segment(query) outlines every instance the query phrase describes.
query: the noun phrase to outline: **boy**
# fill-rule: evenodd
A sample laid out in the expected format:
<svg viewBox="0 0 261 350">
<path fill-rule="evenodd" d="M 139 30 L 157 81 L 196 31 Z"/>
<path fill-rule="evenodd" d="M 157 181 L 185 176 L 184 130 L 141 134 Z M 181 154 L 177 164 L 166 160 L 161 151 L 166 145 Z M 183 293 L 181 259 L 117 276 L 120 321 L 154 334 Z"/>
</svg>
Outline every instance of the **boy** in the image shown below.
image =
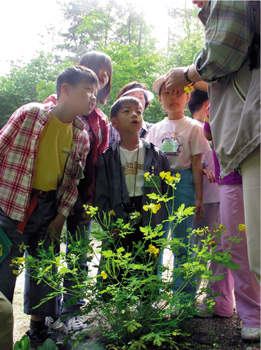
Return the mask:
<svg viewBox="0 0 261 350">
<path fill-rule="evenodd" d="M 58 101 L 55 107 L 52 102 L 45 105 L 37 103 L 31 103 L 18 109 L 11 117 L 0 133 L 0 146 L 1 150 L 0 165 L 0 224 L 13 245 L 11 251 L 0 265 L 0 291 L 12 302 L 16 278 L 15 272 L 10 264 L 13 257 L 22 257 L 23 253 L 18 249 L 22 245 L 28 246 L 28 253 L 36 258 L 38 243 L 45 238 L 44 246 L 47 251 L 52 241 L 60 237 L 64 222 L 77 198 L 77 187 L 89 148 L 89 137 L 82 123 L 77 115 L 88 114 L 95 108 L 98 80 L 94 72 L 82 66 L 67 67 L 57 78 L 57 93 Z M 29 335 L 32 346 L 40 345 L 48 335 L 44 325 L 45 316 L 56 315 L 55 298 L 34 309 L 46 295 L 52 291 L 47 285 L 38 284 L 26 273 L 24 303 L 24 312 L 31 315 L 31 321 Z M 50 235 L 53 231 L 56 235 L 55 239 Z"/>
<path fill-rule="evenodd" d="M 137 211 L 142 214 L 141 221 L 135 228 L 135 232 L 126 236 L 123 243 L 127 250 L 132 251 L 132 242 L 138 243 L 143 236 L 138 226 L 145 226 L 149 224 L 153 227 L 162 222 L 164 217 L 165 209 L 162 205 L 157 214 L 153 214 L 150 222 L 150 212 L 144 211 L 143 207 L 149 200 L 147 194 L 157 192 L 155 187 L 148 187 L 144 185 L 144 175 L 146 172 L 153 173 L 159 181 L 159 189 L 162 194 L 167 193 L 167 185 L 159 176 L 161 171 L 167 172 L 170 170 L 166 156 L 153 145 L 138 137 L 142 124 L 142 107 L 140 101 L 134 97 L 122 97 L 113 104 L 110 115 L 112 126 L 116 128 L 120 135 L 120 140 L 111 145 L 102 155 L 98 165 L 95 200 L 95 206 L 98 206 L 99 213 L 103 212 L 108 213 L 113 209 L 115 213 L 115 218 L 122 218 L 126 223 L 128 215 L 132 212 Z"/>
</svg>

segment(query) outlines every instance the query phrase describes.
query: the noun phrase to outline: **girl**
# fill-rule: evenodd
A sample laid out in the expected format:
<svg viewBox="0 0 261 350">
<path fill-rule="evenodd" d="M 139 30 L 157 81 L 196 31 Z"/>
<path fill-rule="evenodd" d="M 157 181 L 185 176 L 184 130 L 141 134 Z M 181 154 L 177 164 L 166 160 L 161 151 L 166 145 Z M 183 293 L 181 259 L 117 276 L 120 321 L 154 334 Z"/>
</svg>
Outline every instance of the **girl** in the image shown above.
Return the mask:
<svg viewBox="0 0 261 350">
<path fill-rule="evenodd" d="M 145 113 L 144 112 L 150 104 L 150 100 L 151 102 L 155 96 L 149 91 L 144 83 L 141 83 L 134 81 L 123 86 L 118 93 L 117 98 L 118 99 L 121 97 L 126 96 L 130 96 L 135 97 L 141 102 L 142 108 L 142 113 Z M 119 140 L 120 136 L 117 130 L 113 127 L 111 123 L 109 125 L 109 145 L 110 145 Z M 146 122 L 143 118 L 142 125 L 142 126 L 139 133 L 139 137 L 145 139 L 147 135 L 150 128 L 153 124 Z"/>
<path fill-rule="evenodd" d="M 166 90 L 165 77 L 160 77 L 154 84 L 154 91 L 158 94 L 158 98 L 164 109 L 167 111 L 168 115 L 165 119 L 157 123 L 151 128 L 147 137 L 147 141 L 151 142 L 167 155 L 172 174 L 178 172 L 181 176 L 181 180 L 176 186 L 174 206 L 175 212 L 183 202 L 186 207 L 195 206 L 195 221 L 201 220 L 203 213 L 203 208 L 202 199 L 203 195 L 202 184 L 203 180 L 202 165 L 202 154 L 211 149 L 203 134 L 203 129 L 196 121 L 191 118 L 184 116 L 184 110 L 189 98 L 189 94 L 182 93 L 178 98 L 174 93 L 174 90 L 170 91 Z M 186 230 L 192 227 L 194 217 L 190 216 L 175 228 L 174 236 L 180 238 L 184 238 L 184 243 L 188 243 Z M 175 265 L 177 264 L 177 260 L 186 259 L 187 254 L 185 249 L 181 249 L 175 259 Z M 183 291 L 195 294 L 195 287 L 191 287 L 188 283 Z M 163 224 L 163 230 L 166 238 L 169 229 L 169 222 Z M 174 290 L 178 290 L 181 283 L 180 277 L 175 283 Z M 172 213 L 172 200 L 168 205 L 169 212 Z M 162 254 L 159 263 L 162 264 L 163 260 Z"/>
<path fill-rule="evenodd" d="M 84 204 L 89 205 L 93 205 L 94 201 L 95 189 L 96 167 L 97 157 L 104 152 L 108 145 L 108 139 L 109 125 L 107 116 L 96 106 L 89 116 L 81 116 L 81 119 L 84 124 L 85 128 L 88 132 L 90 140 L 90 150 L 86 160 L 86 165 L 84 173 L 84 177 L 80 182 L 78 188 L 78 198 L 74 206 L 74 212 L 67 219 L 67 229 L 75 240 L 76 232 L 84 237 L 85 230 L 90 235 L 91 225 L 91 218 L 85 212 L 83 208 Z M 84 54 L 80 60 L 79 64 L 91 69 L 96 73 L 100 85 L 96 100 L 98 104 L 104 105 L 111 91 L 112 77 L 112 65 L 110 57 L 104 53 L 92 51 Z M 84 330 L 88 327 L 83 323 L 81 316 L 69 317 L 62 325 L 64 332 L 67 334 L 74 331 Z M 70 313 L 74 313 L 80 310 L 80 307 L 86 303 L 82 300 L 79 300 L 68 308 L 64 304 L 62 308 L 61 316 L 65 317 Z M 55 320 L 48 318 L 52 322 L 48 322 L 49 328 L 59 328 L 61 325 L 58 318 Z M 50 101 L 56 104 L 56 95 L 52 95 L 43 102 L 46 103 Z M 65 294 L 63 297 L 63 304 L 71 298 Z M 70 282 L 65 279 L 64 286 L 70 288 Z M 86 270 L 86 259 L 82 263 L 82 268 Z M 68 246 L 65 251 L 68 253 Z"/>
</svg>

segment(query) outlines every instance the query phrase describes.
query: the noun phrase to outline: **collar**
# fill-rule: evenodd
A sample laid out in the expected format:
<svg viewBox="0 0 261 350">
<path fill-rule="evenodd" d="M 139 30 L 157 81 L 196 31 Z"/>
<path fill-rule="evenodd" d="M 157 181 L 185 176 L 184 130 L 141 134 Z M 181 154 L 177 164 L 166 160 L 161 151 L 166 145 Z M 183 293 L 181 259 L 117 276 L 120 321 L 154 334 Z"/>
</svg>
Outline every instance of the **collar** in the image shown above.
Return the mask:
<svg viewBox="0 0 261 350">
<path fill-rule="evenodd" d="M 118 146 L 120 142 L 120 140 L 119 140 L 115 142 L 111 145 L 111 147 L 113 152 L 114 152 L 116 151 Z M 144 139 L 140 139 L 143 143 L 148 149 L 151 148 L 151 144 L 145 140 Z"/>
</svg>

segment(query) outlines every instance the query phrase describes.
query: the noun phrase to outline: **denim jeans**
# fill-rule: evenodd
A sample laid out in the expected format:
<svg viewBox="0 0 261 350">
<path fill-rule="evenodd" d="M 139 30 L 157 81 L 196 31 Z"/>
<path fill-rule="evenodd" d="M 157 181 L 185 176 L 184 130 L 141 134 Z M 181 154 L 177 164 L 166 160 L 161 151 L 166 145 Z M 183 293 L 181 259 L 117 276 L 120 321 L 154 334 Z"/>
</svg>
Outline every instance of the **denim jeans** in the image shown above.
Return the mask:
<svg viewBox="0 0 261 350">
<path fill-rule="evenodd" d="M 82 238 L 86 237 L 86 235 L 90 236 L 92 221 L 85 225 L 81 225 L 79 224 L 83 219 L 82 215 L 84 202 L 82 198 L 78 197 L 77 201 L 74 206 L 74 215 L 69 216 L 67 219 L 67 230 L 71 235 L 74 240 L 77 234 Z M 85 305 L 85 300 L 80 299 L 75 303 L 68 306 L 65 304 L 72 296 L 67 294 L 63 294 L 62 301 L 60 297 L 60 311 L 59 316 L 63 317 L 67 317 L 68 313 L 77 313 L 80 309 L 80 307 Z M 81 265 L 81 269 L 87 273 L 88 269 L 86 259 L 84 259 Z M 64 287 L 70 289 L 71 289 L 71 281 L 65 277 L 64 280 Z M 70 253 L 68 247 L 69 243 L 69 236 L 67 233 L 66 254 Z"/>
<path fill-rule="evenodd" d="M 29 254 L 36 258 L 38 254 L 37 248 L 40 240 L 43 240 L 47 227 L 57 214 L 56 205 L 55 193 L 53 192 L 46 197 L 40 198 L 36 207 L 30 217 L 22 235 L 16 231 L 18 221 L 10 218 L 0 209 L 0 224 L 13 245 L 10 252 L 0 265 L 0 290 L 12 304 L 16 279 L 16 275 L 13 273 L 14 267 L 10 265 L 13 257 L 23 257 L 23 252 L 20 252 L 19 247 L 23 244 L 27 246 L 27 250 Z M 30 271 L 27 270 L 25 276 L 24 299 L 24 311 L 26 314 L 40 316 L 54 316 L 57 311 L 56 301 L 55 298 L 46 302 L 39 307 L 35 308 L 47 294 L 53 292 L 52 288 L 43 283 L 37 284 L 37 281 L 30 277 Z M 47 251 L 51 243 L 49 238 L 44 241 L 44 246 Z"/>
<path fill-rule="evenodd" d="M 171 216 L 172 210 L 177 211 L 181 204 L 185 203 L 185 208 L 191 206 L 195 206 L 195 199 L 196 201 L 194 182 L 191 168 L 188 169 L 173 171 L 172 176 L 178 172 L 181 176 L 180 182 L 176 185 L 176 189 L 174 193 L 174 209 L 173 206 L 173 201 L 168 201 L 168 209 Z M 188 245 L 188 232 L 186 231 L 188 228 L 192 228 L 194 216 L 191 215 L 186 219 L 179 223 L 172 233 L 172 237 L 179 238 L 184 238 L 183 242 Z M 179 267 L 179 260 L 187 256 L 187 251 L 183 248 L 179 250 L 179 254 L 174 254 L 174 268 Z M 166 231 L 162 237 L 166 238 L 168 234 L 170 229 L 173 230 L 173 222 L 170 226 L 170 221 L 163 223 L 163 231 Z M 196 288 L 189 284 L 188 283 L 182 292 L 188 293 L 195 294 Z M 180 276 L 175 282 L 173 289 L 174 292 L 178 290 L 182 283 Z M 163 265 L 163 252 L 159 258 L 159 264 Z M 161 271 L 157 274 L 161 277 Z"/>
</svg>

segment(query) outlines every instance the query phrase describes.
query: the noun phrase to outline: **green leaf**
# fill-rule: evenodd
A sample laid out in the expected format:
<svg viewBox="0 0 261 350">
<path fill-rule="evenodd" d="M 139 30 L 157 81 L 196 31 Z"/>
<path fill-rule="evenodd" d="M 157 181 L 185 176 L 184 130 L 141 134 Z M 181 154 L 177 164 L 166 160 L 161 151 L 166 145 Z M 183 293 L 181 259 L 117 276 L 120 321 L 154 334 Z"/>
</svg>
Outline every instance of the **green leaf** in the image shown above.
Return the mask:
<svg viewBox="0 0 261 350">
<path fill-rule="evenodd" d="M 43 350 L 54 350 L 56 349 L 56 345 L 54 341 L 52 339 L 48 338 L 44 343 L 42 349 Z"/>
</svg>

